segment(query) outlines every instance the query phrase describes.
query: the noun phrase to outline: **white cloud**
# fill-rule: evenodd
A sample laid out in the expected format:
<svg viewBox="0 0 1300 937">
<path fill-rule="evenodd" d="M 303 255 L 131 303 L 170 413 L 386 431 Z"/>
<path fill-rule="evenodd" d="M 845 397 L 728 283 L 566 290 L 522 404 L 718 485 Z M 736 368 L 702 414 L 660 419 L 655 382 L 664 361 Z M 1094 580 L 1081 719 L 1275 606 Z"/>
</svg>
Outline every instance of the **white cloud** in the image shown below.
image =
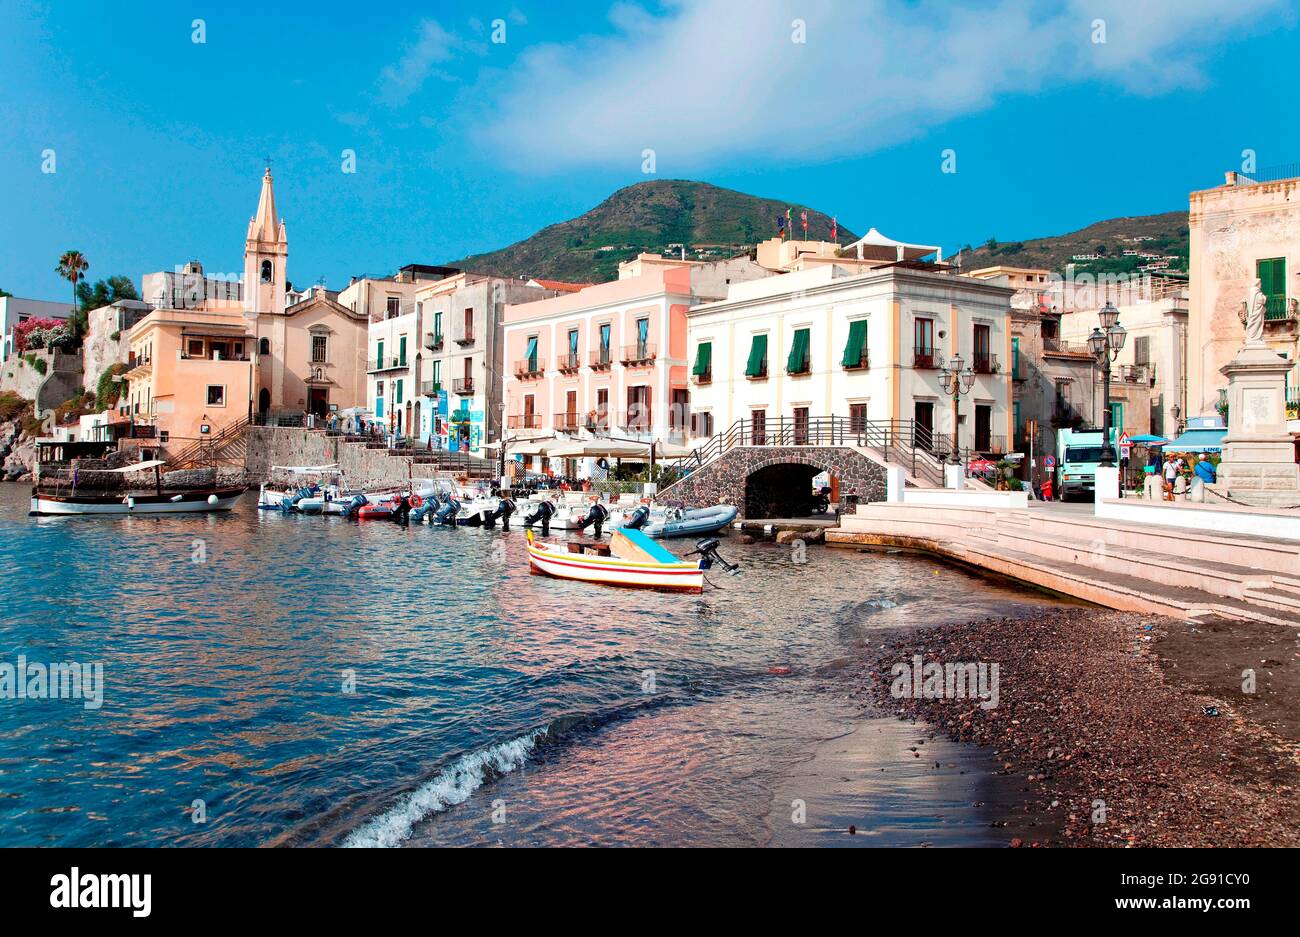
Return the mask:
<svg viewBox="0 0 1300 937">
<path fill-rule="evenodd" d="M 419 90 L 432 73 L 436 65 L 451 61 L 464 46 L 463 41 L 433 20 L 425 19 L 418 24 L 416 39 L 405 48 L 397 62 L 382 69 L 379 80 L 378 98 L 382 103 L 395 107 L 403 105 Z"/>
<path fill-rule="evenodd" d="M 628 3 L 617 4 L 608 15 L 611 32 L 526 49 L 494 89 L 480 88 L 475 110 L 492 101 L 484 141 L 519 169 L 639 163 L 642 148 L 655 148 L 660 169 L 701 165 L 742 154 L 772 160 L 844 157 L 869 152 L 950 119 L 986 108 L 999 97 L 1084 81 L 1106 81 L 1134 93 L 1153 95 L 1204 81 L 1198 61 L 1222 40 L 1268 24 L 1259 14 L 1287 5 L 1281 0 L 1069 0 L 1063 3 L 990 0 L 961 9 L 943 0 L 856 0 L 852 5 L 823 0 L 670 0 L 666 13 L 654 14 Z M 793 19 L 806 21 L 806 43 L 791 42 Z M 1093 42 L 1096 20 L 1105 21 L 1105 44 Z"/>
</svg>

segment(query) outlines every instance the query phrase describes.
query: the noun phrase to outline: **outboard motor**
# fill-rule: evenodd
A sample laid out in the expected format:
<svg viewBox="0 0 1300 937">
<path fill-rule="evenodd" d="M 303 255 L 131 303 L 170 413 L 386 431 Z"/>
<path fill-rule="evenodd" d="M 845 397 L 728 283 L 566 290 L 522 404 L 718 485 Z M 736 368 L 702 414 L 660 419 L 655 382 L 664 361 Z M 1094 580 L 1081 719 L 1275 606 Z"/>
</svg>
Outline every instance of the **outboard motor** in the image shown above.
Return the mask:
<svg viewBox="0 0 1300 937">
<path fill-rule="evenodd" d="M 455 526 L 455 518 L 459 511 L 461 506 L 459 501 L 451 494 L 449 493 L 443 496 L 443 505 L 437 509 L 432 518 L 435 523 L 451 526 Z"/>
<path fill-rule="evenodd" d="M 549 500 L 543 500 L 538 505 L 536 511 L 525 518 L 524 527 L 531 528 L 536 522 L 541 521 L 542 536 L 549 536 L 549 526 L 550 520 L 554 512 L 554 506 Z"/>
<path fill-rule="evenodd" d="M 516 509 L 515 502 L 505 492 L 498 493 L 499 500 L 496 510 L 486 515 L 484 519 L 484 527 L 494 528 L 498 518 L 502 521 L 502 529 L 508 531 L 510 518 Z"/>
<path fill-rule="evenodd" d="M 640 530 L 646 525 L 650 517 L 650 509 L 648 505 L 642 504 L 638 504 L 632 513 L 622 526 L 627 529 Z"/>
<path fill-rule="evenodd" d="M 343 513 L 343 517 L 354 517 L 362 506 L 368 503 L 368 500 L 364 494 L 359 494 L 352 497 L 349 502 Z"/>
<path fill-rule="evenodd" d="M 701 557 L 700 564 L 701 570 L 710 570 L 715 563 L 730 574 L 735 576 L 739 571 L 739 566 L 730 563 L 720 556 L 718 549 L 720 542 L 717 538 L 705 538 L 697 541 L 695 550 L 686 554 L 687 556 L 696 555 Z"/>
<path fill-rule="evenodd" d="M 608 516 L 608 510 L 598 501 L 591 504 L 588 512 L 578 523 L 578 530 L 583 531 L 589 526 L 594 526 L 594 536 L 599 539 L 602 535 L 602 526 Z"/>
</svg>

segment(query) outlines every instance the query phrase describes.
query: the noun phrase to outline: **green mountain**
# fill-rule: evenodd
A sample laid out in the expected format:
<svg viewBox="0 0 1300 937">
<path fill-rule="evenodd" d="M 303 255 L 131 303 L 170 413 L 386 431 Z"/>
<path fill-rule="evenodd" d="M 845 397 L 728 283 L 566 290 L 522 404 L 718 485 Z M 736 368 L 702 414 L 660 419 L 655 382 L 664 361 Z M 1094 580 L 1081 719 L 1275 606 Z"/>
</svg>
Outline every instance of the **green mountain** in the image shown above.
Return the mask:
<svg viewBox="0 0 1300 937">
<path fill-rule="evenodd" d="M 1064 275 L 1066 264 L 1075 263 L 1075 273 L 1133 273 L 1141 267 L 1158 261 L 1129 254 L 1125 251 L 1174 257 L 1169 262 L 1168 272 L 1186 273 L 1189 250 L 1188 217 L 1186 210 L 1153 215 L 1117 218 L 1098 222 L 1077 231 L 1057 236 L 1001 243 L 991 238 L 983 246 L 963 248 L 960 260 L 962 269 L 967 271 L 997 265 L 1048 269 Z M 1096 259 L 1073 260 L 1080 255 L 1097 255 Z"/>
<path fill-rule="evenodd" d="M 803 235 L 799 217 L 803 206 L 754 196 L 700 182 L 684 180 L 654 180 L 622 188 L 594 208 L 577 218 L 551 225 L 524 240 L 495 251 L 449 261 L 447 265 L 476 272 L 515 277 L 536 277 L 578 282 L 601 282 L 617 278 L 617 265 L 641 252 L 678 254 L 684 245 L 687 259 L 722 260 L 751 249 L 759 241 L 777 234 L 777 219 L 790 208 L 795 232 Z M 808 239 L 830 239 L 831 218 L 808 208 Z M 840 225 L 837 236 L 840 243 L 855 241 L 858 236 Z"/>
</svg>

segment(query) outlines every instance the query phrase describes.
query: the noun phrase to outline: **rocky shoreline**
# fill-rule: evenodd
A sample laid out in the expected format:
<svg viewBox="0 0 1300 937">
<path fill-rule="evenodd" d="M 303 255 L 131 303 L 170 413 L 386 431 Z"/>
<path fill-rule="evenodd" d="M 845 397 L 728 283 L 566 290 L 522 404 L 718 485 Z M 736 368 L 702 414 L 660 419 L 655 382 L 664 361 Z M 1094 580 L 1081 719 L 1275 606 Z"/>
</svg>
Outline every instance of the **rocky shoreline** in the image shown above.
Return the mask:
<svg viewBox="0 0 1300 937">
<path fill-rule="evenodd" d="M 1042 836 L 1012 841 L 1022 846 L 1300 846 L 1300 744 L 1294 731 L 1300 701 L 1290 692 L 1300 668 L 1300 634 L 1284 628 L 1244 643 L 1236 623 L 1218 623 L 1220 627 L 1089 608 L 1063 608 L 1019 618 L 994 618 L 921 630 L 903 629 L 887 632 L 866 651 L 853 695 L 902 718 L 922 721 L 953 740 L 971 742 L 993 749 L 1003 774 L 1022 778 Z M 970 698 L 899 698 L 896 664 L 913 665 L 916 654 L 926 663 L 998 663 L 997 705 Z M 1259 683 L 1248 697 L 1238 683 L 1248 667 Z M 1213 681 L 1192 675 L 1208 670 L 1218 675 Z M 1271 657 L 1258 657 L 1265 640 Z"/>
</svg>

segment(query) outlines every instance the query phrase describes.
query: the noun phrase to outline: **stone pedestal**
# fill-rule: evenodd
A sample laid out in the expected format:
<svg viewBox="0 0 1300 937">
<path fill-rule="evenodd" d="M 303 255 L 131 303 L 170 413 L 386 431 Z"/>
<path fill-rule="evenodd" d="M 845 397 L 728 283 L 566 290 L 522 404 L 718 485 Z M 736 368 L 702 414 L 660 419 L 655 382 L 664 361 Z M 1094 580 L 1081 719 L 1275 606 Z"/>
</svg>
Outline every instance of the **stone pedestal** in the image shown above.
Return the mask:
<svg viewBox="0 0 1300 937">
<path fill-rule="evenodd" d="M 1228 427 L 1215 487 L 1237 501 L 1260 506 L 1287 506 L 1300 503 L 1300 470 L 1295 463 L 1295 442 L 1286 428 L 1285 397 L 1285 376 L 1293 364 L 1266 346 L 1255 345 L 1243 348 L 1233 360 L 1220 370 L 1228 379 Z"/>
</svg>

